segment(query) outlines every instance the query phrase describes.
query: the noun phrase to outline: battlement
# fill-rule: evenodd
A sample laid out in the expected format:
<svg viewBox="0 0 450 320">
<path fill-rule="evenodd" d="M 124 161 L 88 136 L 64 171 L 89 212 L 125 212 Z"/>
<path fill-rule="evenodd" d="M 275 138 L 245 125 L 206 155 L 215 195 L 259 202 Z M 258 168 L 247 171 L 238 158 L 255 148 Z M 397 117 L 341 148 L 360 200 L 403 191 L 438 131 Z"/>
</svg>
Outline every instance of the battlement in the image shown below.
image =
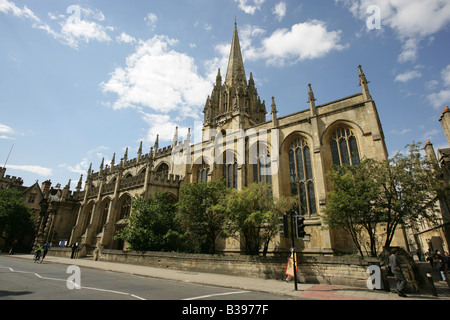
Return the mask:
<svg viewBox="0 0 450 320">
<path fill-rule="evenodd" d="M 158 172 L 152 171 L 150 174 L 150 183 L 156 185 L 161 186 L 178 187 L 182 179 L 179 175 L 167 174 L 163 172 Z"/>
<path fill-rule="evenodd" d="M 7 175 L 5 177 L 6 168 L 2 167 L 0 167 L 0 186 L 6 187 L 6 186 L 10 185 L 14 187 L 22 186 L 23 184 L 23 179 L 20 177 L 13 176 Z"/>
</svg>

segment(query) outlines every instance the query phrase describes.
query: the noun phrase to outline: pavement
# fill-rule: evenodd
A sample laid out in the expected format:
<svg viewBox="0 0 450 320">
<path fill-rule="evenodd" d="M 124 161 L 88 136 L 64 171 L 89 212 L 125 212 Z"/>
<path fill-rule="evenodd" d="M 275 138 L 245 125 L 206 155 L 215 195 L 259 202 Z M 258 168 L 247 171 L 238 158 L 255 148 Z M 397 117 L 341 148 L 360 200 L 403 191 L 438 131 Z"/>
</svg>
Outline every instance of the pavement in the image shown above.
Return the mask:
<svg viewBox="0 0 450 320">
<path fill-rule="evenodd" d="M 293 279 L 289 282 L 281 280 L 255 278 L 189 271 L 185 271 L 137 265 L 98 261 L 94 261 L 92 258 L 72 259 L 47 255 L 44 261 L 48 262 L 71 265 L 76 265 L 80 267 L 92 268 L 110 271 L 162 279 L 166 279 L 198 284 L 224 287 L 243 290 L 270 293 L 281 295 L 288 297 L 298 297 L 325 300 L 401 300 L 405 301 L 410 300 L 450 300 L 450 289 L 445 281 L 439 281 L 439 275 L 434 271 L 433 276 L 437 297 L 430 292 L 410 293 L 407 298 L 399 297 L 395 290 L 391 288 L 390 293 L 383 290 L 371 290 L 367 288 L 359 288 L 337 285 L 332 285 L 312 283 L 297 283 L 297 290 L 295 290 L 295 285 Z M 32 259 L 32 254 L 16 254 L 9 257 Z M 427 263 L 421 263 L 419 267 L 425 272 L 432 272 Z"/>
</svg>

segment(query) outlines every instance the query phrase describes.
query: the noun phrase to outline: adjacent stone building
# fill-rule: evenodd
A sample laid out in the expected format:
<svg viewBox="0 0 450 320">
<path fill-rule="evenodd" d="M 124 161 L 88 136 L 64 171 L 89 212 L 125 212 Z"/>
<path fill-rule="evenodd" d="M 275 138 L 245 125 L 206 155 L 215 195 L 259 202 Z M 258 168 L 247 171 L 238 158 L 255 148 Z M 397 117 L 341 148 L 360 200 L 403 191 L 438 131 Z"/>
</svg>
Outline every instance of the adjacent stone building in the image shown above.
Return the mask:
<svg viewBox="0 0 450 320">
<path fill-rule="evenodd" d="M 110 164 L 101 163 L 99 170 L 95 173 L 91 166 L 87 173 L 85 188 L 81 190 L 82 177 L 76 190 L 72 193 L 67 187 L 57 193 L 48 204 L 47 214 L 41 216 L 41 236 L 56 243 L 62 237 L 69 236 L 69 244 L 78 243 L 89 251 L 98 246 L 110 249 L 123 249 L 126 244 L 114 238 L 115 234 L 128 223 L 133 197 L 138 195 L 149 196 L 157 189 L 165 191 L 176 201 L 180 189 L 183 185 L 203 181 L 207 182 L 224 178 L 228 187 L 241 189 L 253 182 L 271 183 L 273 196 L 296 196 L 301 204 L 297 209 L 306 219 L 306 238 L 297 239 L 296 249 L 304 254 L 323 255 L 351 252 L 353 247 L 352 241 L 339 230 L 325 230 L 320 215 L 326 206 L 328 185 L 326 174 L 334 164 L 357 164 L 364 157 L 382 160 L 388 157 L 382 128 L 375 103 L 370 93 L 367 79 L 361 67 L 355 67 L 355 77 L 359 78 L 360 90 L 352 95 L 317 106 L 312 84 L 304 87 L 309 99 L 305 109 L 279 118 L 275 97 L 267 110 L 265 101 L 261 101 L 251 72 L 248 81 L 241 52 L 237 28 L 235 24 L 227 72 L 224 81 L 219 70 L 210 96 L 206 97 L 203 126 L 192 131 L 201 132 L 201 141 L 191 141 L 191 131 L 184 141 L 178 141 L 178 133 L 176 128 L 172 145 L 160 149 L 158 138 L 147 153 L 140 147 L 136 158 L 128 159 L 128 150 L 117 163 L 114 155 Z M 240 253 L 240 246 L 237 240 L 218 240 L 217 249 L 225 253 Z M 280 237 L 274 240 L 269 249 L 271 252 L 288 251 L 290 244 L 288 240 Z M 396 245 L 405 246 L 405 240 L 401 231 L 395 241 Z M 266 119 L 268 111 L 271 117 L 270 121 Z M 63 219 L 66 224 L 63 232 Z"/>
<path fill-rule="evenodd" d="M 426 221 L 422 221 L 414 226 L 411 237 L 409 237 L 410 248 L 413 250 L 417 249 L 423 254 L 430 249 L 434 252 L 439 251 L 442 253 L 450 250 L 450 189 L 445 196 L 441 197 L 436 205 L 438 214 L 436 222 Z M 450 182 L 450 147 L 438 149 L 436 154 L 432 143 L 427 141 L 424 148 L 427 156 L 430 160 L 436 162 L 442 170 L 442 179 Z M 441 114 L 439 120 L 441 124 L 448 143 L 450 146 L 450 109 L 446 105 Z"/>
</svg>

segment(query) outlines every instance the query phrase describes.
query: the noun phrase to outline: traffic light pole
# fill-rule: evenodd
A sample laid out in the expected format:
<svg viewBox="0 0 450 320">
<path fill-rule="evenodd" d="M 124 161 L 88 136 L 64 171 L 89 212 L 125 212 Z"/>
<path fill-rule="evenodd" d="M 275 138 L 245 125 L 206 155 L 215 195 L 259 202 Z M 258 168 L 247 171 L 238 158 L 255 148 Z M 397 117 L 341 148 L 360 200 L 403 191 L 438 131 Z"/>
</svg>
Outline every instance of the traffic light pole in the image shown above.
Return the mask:
<svg viewBox="0 0 450 320">
<path fill-rule="evenodd" d="M 295 291 L 297 291 L 298 290 L 297 285 L 297 271 L 296 264 L 297 266 L 295 247 L 295 240 L 294 231 L 295 213 L 297 213 L 293 210 L 290 211 L 291 221 L 291 243 L 292 247 L 293 267 L 294 281 L 295 287 Z"/>
</svg>

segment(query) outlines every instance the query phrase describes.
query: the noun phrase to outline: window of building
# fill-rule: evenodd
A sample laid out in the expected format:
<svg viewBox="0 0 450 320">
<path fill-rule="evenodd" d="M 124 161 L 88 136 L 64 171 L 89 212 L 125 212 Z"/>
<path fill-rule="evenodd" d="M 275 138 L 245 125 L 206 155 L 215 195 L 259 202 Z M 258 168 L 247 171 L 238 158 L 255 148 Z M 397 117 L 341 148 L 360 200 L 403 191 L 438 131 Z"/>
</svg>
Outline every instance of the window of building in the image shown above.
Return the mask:
<svg viewBox="0 0 450 320">
<path fill-rule="evenodd" d="M 272 184 L 271 162 L 270 153 L 265 145 L 261 146 L 258 142 L 257 147 L 258 147 L 257 152 L 253 157 L 253 182 L 257 183 Z"/>
<path fill-rule="evenodd" d="M 289 160 L 290 180 L 291 192 L 292 196 L 298 197 L 299 207 L 299 213 L 302 215 L 311 215 L 317 213 L 314 184 L 312 165 L 310 148 L 305 140 L 299 138 L 294 140 L 289 149 Z"/>
<path fill-rule="evenodd" d="M 358 147 L 355 135 L 351 129 L 342 127 L 337 130 L 333 133 L 330 141 L 330 145 L 332 157 L 333 164 L 339 166 L 344 164 L 353 165 L 358 165 L 360 162 Z"/>
<path fill-rule="evenodd" d="M 164 173 L 162 174 L 167 175 L 169 172 L 169 168 L 168 164 L 164 163 L 161 163 L 158 167 L 156 171 L 159 173 Z"/>
<path fill-rule="evenodd" d="M 110 201 L 111 200 L 106 200 L 104 203 L 103 209 L 101 222 L 98 227 L 97 233 L 98 233 L 102 232 L 103 228 L 104 225 L 106 224 L 109 211 Z"/>
<path fill-rule="evenodd" d="M 208 165 L 204 162 L 203 162 L 201 166 L 198 168 L 197 173 L 197 182 L 207 182 L 207 178 L 210 170 Z"/>
<path fill-rule="evenodd" d="M 94 208 L 94 204 L 92 203 L 88 206 L 87 211 L 87 216 L 83 230 L 84 230 L 85 233 L 87 228 L 90 225 L 93 212 Z"/>
<path fill-rule="evenodd" d="M 223 163 L 222 168 L 223 172 L 223 176 L 225 180 L 226 184 L 228 188 L 233 188 L 237 189 L 237 161 L 233 154 L 230 158 L 230 154 L 229 153 L 227 157 L 227 152 L 224 152 L 223 157 Z"/>
<path fill-rule="evenodd" d="M 120 218 L 121 219 L 126 219 L 129 217 L 131 208 L 131 198 L 127 196 L 127 197 L 124 198 L 121 205 Z"/>
<path fill-rule="evenodd" d="M 32 204 L 33 203 L 36 201 L 37 194 L 33 193 L 31 193 L 28 199 L 28 203 Z"/>
</svg>

